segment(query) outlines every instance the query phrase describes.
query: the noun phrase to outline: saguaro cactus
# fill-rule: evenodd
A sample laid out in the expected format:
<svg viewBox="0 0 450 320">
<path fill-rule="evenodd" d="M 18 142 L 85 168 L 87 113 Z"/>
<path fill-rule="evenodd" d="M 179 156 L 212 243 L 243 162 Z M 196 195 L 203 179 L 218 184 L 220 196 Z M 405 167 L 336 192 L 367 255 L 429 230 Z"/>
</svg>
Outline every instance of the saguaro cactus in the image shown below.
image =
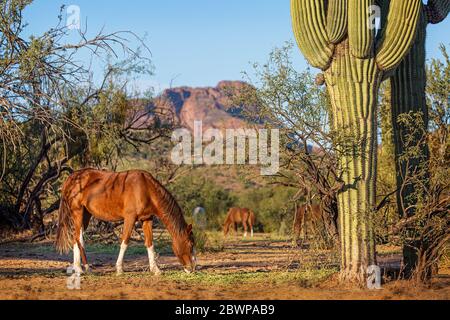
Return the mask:
<svg viewBox="0 0 450 320">
<path fill-rule="evenodd" d="M 417 156 L 407 161 L 401 157 L 408 147 L 403 138 L 409 135 L 408 128 L 398 123 L 399 116 L 404 113 L 419 112 L 423 115 L 423 132 L 428 131 L 428 111 L 425 92 L 426 84 L 426 75 L 425 64 L 426 54 L 425 50 L 426 38 L 426 29 L 429 23 L 435 24 L 444 20 L 450 11 L 450 0 L 429 0 L 427 5 L 422 5 L 420 12 L 417 34 L 415 41 L 410 51 L 391 77 L 392 97 L 392 117 L 396 164 L 397 184 L 397 200 L 399 212 L 409 217 L 415 214 L 414 209 L 418 197 L 413 196 L 420 192 L 414 183 L 405 181 L 405 177 L 410 177 L 419 171 L 427 177 L 426 168 L 418 168 L 429 159 L 429 153 L 426 141 L 420 142 L 420 134 L 413 140 L 408 142 L 414 145 L 419 145 L 421 149 Z M 406 243 L 403 250 L 404 270 L 406 277 L 410 276 L 417 263 L 417 254 L 414 243 Z"/>
<path fill-rule="evenodd" d="M 396 0 L 386 1 L 364 0 L 291 0 L 291 10 L 294 32 L 298 45 L 310 64 L 324 71 L 325 79 L 332 103 L 332 127 L 344 137 L 337 147 L 343 172 L 344 185 L 339 195 L 339 215 L 342 257 L 341 262 L 341 278 L 361 282 L 365 279 L 368 266 L 376 264 L 375 245 L 372 222 L 375 205 L 376 172 L 377 164 L 377 96 L 382 79 L 389 72 L 396 68 L 408 52 L 415 38 L 417 23 L 421 6 L 421 0 Z M 378 36 L 372 23 L 372 10 L 376 4 L 382 4 L 381 10 L 384 17 L 381 31 Z"/>
</svg>

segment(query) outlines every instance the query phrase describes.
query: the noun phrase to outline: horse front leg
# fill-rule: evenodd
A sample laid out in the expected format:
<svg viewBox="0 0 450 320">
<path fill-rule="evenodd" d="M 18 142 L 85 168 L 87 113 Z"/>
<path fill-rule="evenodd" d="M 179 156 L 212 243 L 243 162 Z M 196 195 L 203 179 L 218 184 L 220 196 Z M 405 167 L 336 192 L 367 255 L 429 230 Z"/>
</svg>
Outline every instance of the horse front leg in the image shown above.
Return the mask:
<svg viewBox="0 0 450 320">
<path fill-rule="evenodd" d="M 243 220 L 244 234 L 244 238 L 246 238 L 248 234 L 247 235 L 248 229 L 247 221 Z"/>
<path fill-rule="evenodd" d="M 227 220 L 224 225 L 224 236 L 226 239 L 229 233 L 230 233 L 230 229 L 231 227 L 233 228 L 233 232 L 237 232 L 235 230 L 235 223 L 230 221 L 231 220 Z"/>
<path fill-rule="evenodd" d="M 153 275 L 158 275 L 162 274 L 157 264 L 156 257 L 156 253 L 154 249 L 153 240 L 153 219 L 151 219 L 143 222 L 143 228 L 145 239 L 145 245 L 147 249 L 149 259 L 150 271 L 151 272 L 155 274 Z"/>
<path fill-rule="evenodd" d="M 229 223 L 226 221 L 224 224 L 223 229 L 225 239 L 226 238 L 228 234 L 229 230 Z"/>
<path fill-rule="evenodd" d="M 125 253 L 127 249 L 132 232 L 133 229 L 136 221 L 135 219 L 125 219 L 124 224 L 122 237 L 122 241 L 119 254 L 118 259 L 116 263 L 116 271 L 117 275 L 119 275 L 123 274 L 123 261 Z"/>
</svg>

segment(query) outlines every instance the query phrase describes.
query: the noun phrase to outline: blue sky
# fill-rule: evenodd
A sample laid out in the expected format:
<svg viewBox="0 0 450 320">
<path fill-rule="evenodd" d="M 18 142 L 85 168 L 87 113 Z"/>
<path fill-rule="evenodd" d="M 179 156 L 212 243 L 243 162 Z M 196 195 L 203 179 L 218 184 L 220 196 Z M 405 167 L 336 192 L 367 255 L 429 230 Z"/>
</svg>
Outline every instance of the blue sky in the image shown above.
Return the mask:
<svg viewBox="0 0 450 320">
<path fill-rule="evenodd" d="M 265 62 L 272 48 L 281 46 L 287 41 L 293 41 L 290 21 L 289 0 L 132 0 L 126 1 L 100 0 L 82 0 L 67 2 L 56 0 L 36 0 L 26 11 L 25 18 L 29 23 L 28 32 L 38 34 L 55 25 L 61 4 L 80 6 L 83 25 L 87 21 L 88 29 L 92 34 L 104 27 L 107 32 L 122 30 L 130 30 L 142 36 L 148 34 L 146 42 L 152 52 L 152 59 L 155 66 L 155 76 L 140 80 L 142 85 L 155 85 L 162 87 L 187 85 L 192 86 L 214 86 L 221 80 L 242 80 L 241 72 L 251 70 L 250 62 Z M 428 58 L 439 56 L 438 49 L 439 43 L 449 44 L 450 18 L 444 22 L 429 28 L 427 48 Z M 293 61 L 298 69 L 306 68 L 306 63 L 297 50 Z"/>
</svg>

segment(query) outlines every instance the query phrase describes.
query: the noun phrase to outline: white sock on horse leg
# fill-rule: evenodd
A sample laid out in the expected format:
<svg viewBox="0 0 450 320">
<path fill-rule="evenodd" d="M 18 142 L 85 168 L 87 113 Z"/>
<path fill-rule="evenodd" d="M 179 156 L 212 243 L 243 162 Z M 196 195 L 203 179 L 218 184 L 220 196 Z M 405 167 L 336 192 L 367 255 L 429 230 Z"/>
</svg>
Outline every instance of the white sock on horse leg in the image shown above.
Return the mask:
<svg viewBox="0 0 450 320">
<path fill-rule="evenodd" d="M 244 238 L 247 237 L 247 232 L 244 233 Z"/>
<path fill-rule="evenodd" d="M 122 242 L 120 249 L 120 251 L 116 265 L 117 273 L 119 273 L 119 274 L 123 272 L 123 262 L 124 256 L 128 246 L 128 245 L 124 243 L 126 242 Z"/>
<path fill-rule="evenodd" d="M 82 273 L 81 262 L 81 253 L 77 243 L 75 243 L 73 251 L 74 255 L 74 259 L 73 266 L 75 272 L 78 273 Z"/>
<path fill-rule="evenodd" d="M 82 246 L 84 249 L 85 245 L 83 237 L 83 229 L 81 229 L 80 232 L 80 238 L 79 238 L 81 246 Z"/>
<path fill-rule="evenodd" d="M 251 235 L 252 239 L 254 235 L 254 231 L 252 227 L 251 229 Z"/>
<path fill-rule="evenodd" d="M 154 246 L 150 246 L 152 247 L 147 248 L 149 260 L 150 267 L 150 271 L 154 273 L 157 275 L 161 273 L 157 265 L 156 258 L 156 254 L 154 248 Z"/>
</svg>

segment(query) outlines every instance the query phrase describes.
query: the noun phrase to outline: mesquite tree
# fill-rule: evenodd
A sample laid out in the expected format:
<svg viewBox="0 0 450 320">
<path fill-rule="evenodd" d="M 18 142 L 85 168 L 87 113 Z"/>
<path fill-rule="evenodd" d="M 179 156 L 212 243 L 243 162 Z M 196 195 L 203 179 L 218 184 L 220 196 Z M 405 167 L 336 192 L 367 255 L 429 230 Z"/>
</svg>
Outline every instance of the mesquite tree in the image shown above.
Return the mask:
<svg viewBox="0 0 450 320">
<path fill-rule="evenodd" d="M 320 222 L 315 231 L 321 231 L 316 233 L 315 241 L 326 246 L 337 245 L 339 241 L 338 226 L 337 222 L 338 216 L 337 193 L 341 185 L 332 136 L 329 124 L 329 113 L 330 105 L 327 92 L 315 84 L 314 76 L 310 70 L 299 72 L 294 68 L 291 58 L 294 45 L 289 42 L 283 47 L 274 49 L 267 60 L 263 64 L 255 63 L 252 72 L 245 74 L 246 80 L 250 85 L 244 86 L 236 93 L 232 92 L 232 105 L 243 107 L 243 115 L 252 123 L 263 123 L 268 128 L 283 128 L 280 132 L 280 144 L 285 147 L 280 149 L 280 171 L 269 178 L 271 184 L 294 188 L 298 190 L 292 200 L 296 205 L 313 202 L 319 203 L 323 209 L 322 220 L 323 226 Z"/>
<path fill-rule="evenodd" d="M 27 38 L 27 25 L 23 19 L 24 11 L 32 0 L 2 0 L 0 4 L 0 227 L 13 227 L 18 230 L 33 229 L 42 233 L 44 226 L 44 217 L 59 207 L 59 188 L 63 173 L 85 166 L 102 165 L 114 154 L 125 149 L 127 143 L 149 142 L 160 133 L 153 132 L 153 122 L 141 120 L 145 117 L 156 117 L 153 111 L 144 112 L 132 103 L 126 89 L 127 79 L 122 78 L 151 73 L 152 64 L 148 56 L 150 52 L 141 39 L 131 32 L 98 33 L 94 38 L 87 38 L 87 30 L 71 31 L 63 21 L 62 8 L 57 25 L 46 32 Z M 81 56 L 86 56 L 105 67 L 104 77 L 101 82 L 94 81 L 92 66 L 96 63 L 87 63 Z M 131 40 L 136 40 L 141 48 L 134 49 L 128 46 Z M 80 35 L 76 42 L 68 42 L 68 36 Z"/>
<path fill-rule="evenodd" d="M 444 20 L 450 10 L 450 0 L 430 0 L 427 5 L 422 5 L 416 38 L 411 50 L 395 72 L 391 79 L 392 95 L 392 119 L 395 150 L 397 185 L 397 205 L 401 218 L 409 218 L 415 215 L 416 205 L 419 199 L 426 191 L 420 192 L 419 185 L 412 181 L 406 182 L 407 177 L 421 174 L 423 182 L 429 180 L 428 169 L 421 166 L 426 166 L 429 156 L 428 144 L 419 132 L 428 132 L 428 125 L 429 121 L 425 90 L 426 86 L 426 53 L 425 49 L 426 41 L 426 29 L 429 23 L 436 24 Z M 406 159 L 402 157 L 407 151 L 407 141 L 404 137 L 411 135 L 410 129 L 398 121 L 402 114 L 412 113 L 419 113 L 422 118 L 420 122 L 424 127 L 422 131 L 417 129 L 418 135 L 409 143 L 420 148 L 420 152 L 414 157 Z M 417 252 L 418 244 L 407 239 L 403 250 L 404 270 L 405 276 L 410 277 L 417 262 Z M 407 238 L 414 238 L 411 233 Z M 422 184 L 427 189 L 426 184 Z"/>
<path fill-rule="evenodd" d="M 332 107 L 332 127 L 341 139 L 338 147 L 340 167 L 343 171 L 343 186 L 338 196 L 341 249 L 341 274 L 343 279 L 354 280 L 364 282 L 368 265 L 376 264 L 375 244 L 372 221 L 375 204 L 377 156 L 377 96 L 381 82 L 388 73 L 396 68 L 408 52 L 415 38 L 421 4 L 421 0 L 393 0 L 389 2 L 370 0 L 291 0 L 291 10 L 295 36 L 301 50 L 310 64 L 324 71 L 325 81 L 330 95 Z M 381 5 L 382 22 L 380 31 L 377 36 L 375 27 L 371 22 L 374 5 Z"/>
</svg>

